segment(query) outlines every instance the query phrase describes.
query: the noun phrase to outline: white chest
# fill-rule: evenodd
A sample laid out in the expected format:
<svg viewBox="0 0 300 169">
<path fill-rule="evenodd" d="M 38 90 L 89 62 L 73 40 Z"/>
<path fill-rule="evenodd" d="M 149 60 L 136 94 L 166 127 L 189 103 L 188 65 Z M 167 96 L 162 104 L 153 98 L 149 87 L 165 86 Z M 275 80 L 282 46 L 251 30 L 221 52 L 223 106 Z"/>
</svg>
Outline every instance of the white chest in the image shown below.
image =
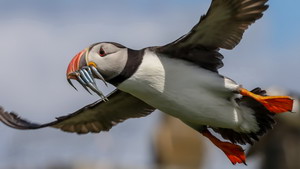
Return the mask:
<svg viewBox="0 0 300 169">
<path fill-rule="evenodd" d="M 160 110 L 167 113 L 180 118 L 184 120 L 201 122 L 206 120 L 215 118 L 217 111 L 222 107 L 228 107 L 229 102 L 221 97 L 216 97 L 216 95 L 226 95 L 230 92 L 224 86 L 224 79 L 215 73 L 209 71 L 181 60 L 164 57 L 159 57 L 153 52 L 146 50 L 146 54 L 142 63 L 134 75 L 119 85 L 118 88 L 123 91 L 127 92 Z M 208 114 L 205 112 L 211 112 Z"/>
</svg>

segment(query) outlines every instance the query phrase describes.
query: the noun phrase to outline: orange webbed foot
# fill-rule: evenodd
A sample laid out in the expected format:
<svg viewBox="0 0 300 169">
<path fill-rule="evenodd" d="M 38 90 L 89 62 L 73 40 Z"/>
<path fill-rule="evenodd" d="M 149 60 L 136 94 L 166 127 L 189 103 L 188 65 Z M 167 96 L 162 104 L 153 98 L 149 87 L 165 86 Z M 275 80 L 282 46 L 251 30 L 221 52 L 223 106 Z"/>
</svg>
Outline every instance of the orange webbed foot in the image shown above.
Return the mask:
<svg viewBox="0 0 300 169">
<path fill-rule="evenodd" d="M 250 97 L 256 100 L 265 106 L 270 112 L 275 113 L 291 112 L 293 108 L 293 100 L 291 97 L 287 96 L 261 96 L 253 93 L 241 87 L 240 92 L 241 95 Z"/>
<path fill-rule="evenodd" d="M 208 138 L 212 143 L 222 150 L 231 162 L 233 164 L 242 163 L 246 165 L 246 157 L 244 151 L 241 146 L 239 146 L 229 142 L 223 142 L 221 141 L 210 133 L 208 130 L 205 130 L 201 132 L 204 136 Z"/>
<path fill-rule="evenodd" d="M 216 145 L 217 147 L 221 149 L 232 163 L 232 164 L 243 163 L 246 165 L 246 157 L 244 151 L 241 146 L 236 145 L 228 142 L 220 142 L 220 144 Z"/>
</svg>

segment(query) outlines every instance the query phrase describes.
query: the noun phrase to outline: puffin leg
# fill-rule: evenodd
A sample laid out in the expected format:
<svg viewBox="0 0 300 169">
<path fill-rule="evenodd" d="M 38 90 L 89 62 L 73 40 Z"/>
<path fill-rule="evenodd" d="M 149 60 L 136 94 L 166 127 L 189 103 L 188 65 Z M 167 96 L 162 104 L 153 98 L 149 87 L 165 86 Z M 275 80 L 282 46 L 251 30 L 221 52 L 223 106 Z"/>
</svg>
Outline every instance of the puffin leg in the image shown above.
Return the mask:
<svg viewBox="0 0 300 169">
<path fill-rule="evenodd" d="M 235 144 L 228 142 L 223 142 L 221 141 L 210 133 L 207 129 L 205 129 L 201 131 L 201 134 L 206 137 L 216 146 L 221 149 L 232 163 L 233 164 L 239 163 L 243 163 L 246 165 L 247 165 L 245 161 L 246 161 L 246 157 L 244 151 L 241 146 L 239 146 Z"/>
<path fill-rule="evenodd" d="M 293 99 L 289 96 L 261 96 L 253 93 L 243 88 L 241 88 L 240 87 L 239 92 L 241 95 L 250 97 L 254 99 L 264 105 L 270 112 L 275 113 L 291 112 L 293 108 Z"/>
</svg>

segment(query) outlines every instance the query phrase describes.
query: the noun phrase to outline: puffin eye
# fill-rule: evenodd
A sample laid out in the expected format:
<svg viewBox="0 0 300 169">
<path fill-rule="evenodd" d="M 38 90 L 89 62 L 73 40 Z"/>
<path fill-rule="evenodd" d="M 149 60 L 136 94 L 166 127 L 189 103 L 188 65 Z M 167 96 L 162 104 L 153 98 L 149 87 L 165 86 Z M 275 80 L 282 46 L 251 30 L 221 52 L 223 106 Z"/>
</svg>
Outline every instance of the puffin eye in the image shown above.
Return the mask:
<svg viewBox="0 0 300 169">
<path fill-rule="evenodd" d="M 106 53 L 102 47 L 101 47 L 99 51 L 99 55 L 102 57 L 103 57 L 107 54 Z"/>
</svg>

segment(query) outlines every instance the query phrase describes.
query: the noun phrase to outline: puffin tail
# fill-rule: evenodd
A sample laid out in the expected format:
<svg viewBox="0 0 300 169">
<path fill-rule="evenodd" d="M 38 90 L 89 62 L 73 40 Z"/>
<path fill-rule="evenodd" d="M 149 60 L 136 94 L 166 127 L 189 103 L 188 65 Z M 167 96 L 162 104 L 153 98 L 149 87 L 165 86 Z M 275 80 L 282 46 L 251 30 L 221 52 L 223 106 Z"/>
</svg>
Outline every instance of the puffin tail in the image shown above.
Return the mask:
<svg viewBox="0 0 300 169">
<path fill-rule="evenodd" d="M 256 88 L 251 91 L 246 91 L 252 94 L 250 95 L 252 96 L 246 95 L 244 95 L 240 98 L 236 99 L 236 101 L 240 106 L 244 106 L 249 108 L 253 110 L 255 114 L 253 114 L 258 125 L 259 130 L 255 132 L 245 133 L 237 132 L 231 129 L 219 128 L 213 128 L 214 131 L 219 133 L 225 139 L 229 140 L 233 143 L 245 144 L 248 143 L 252 145 L 254 141 L 258 141 L 260 136 L 264 135 L 268 130 L 273 128 L 273 126 L 275 123 L 274 119 L 274 115 L 278 113 L 279 112 L 275 112 L 271 111 L 269 106 L 268 108 L 265 104 L 269 104 L 270 105 L 275 104 L 275 107 L 285 106 L 287 107 L 291 107 L 292 103 L 293 103 L 289 96 L 278 96 L 280 97 L 275 96 L 275 97 L 266 95 L 266 91 L 261 89 L 262 88 Z M 266 99 L 264 100 L 268 103 L 262 103 L 262 101 L 257 99 L 257 97 L 262 97 L 259 99 Z"/>
<path fill-rule="evenodd" d="M 237 100 L 237 101 L 239 105 L 245 106 L 250 108 L 254 111 L 254 115 L 259 128 L 259 129 L 257 132 L 249 134 L 252 135 L 261 136 L 267 132 L 267 130 L 272 129 L 275 122 L 273 118 L 276 113 L 273 112 L 269 110 L 266 106 L 256 99 L 250 96 L 244 96 Z M 258 96 L 265 97 L 270 97 L 266 95 L 266 91 L 261 89 L 262 88 L 255 88 L 250 92 Z M 257 140 L 259 139 L 254 139 Z"/>
<path fill-rule="evenodd" d="M 266 91 L 259 88 L 256 88 L 251 91 L 244 91 L 249 92 L 252 96 L 247 96 L 246 94 L 241 97 L 236 99 L 236 102 L 242 107 L 246 107 L 252 109 L 254 112 L 254 117 L 259 129 L 254 132 L 249 132 L 247 133 L 234 131 L 233 129 L 222 128 L 218 128 L 212 127 L 213 130 L 221 135 L 224 139 L 228 140 L 232 143 L 227 142 L 223 142 L 219 140 L 215 137 L 207 130 L 202 131 L 202 134 L 208 138 L 219 148 L 224 152 L 230 161 L 234 164 L 239 163 L 244 163 L 246 166 L 246 157 L 244 152 L 241 146 L 236 144 L 244 144 L 248 143 L 252 145 L 254 141 L 258 141 L 260 136 L 261 136 L 267 132 L 267 130 L 272 129 L 273 125 L 275 122 L 273 119 L 275 113 L 271 111 L 263 104 L 253 96 L 258 97 L 264 98 L 269 96 L 266 96 Z M 248 112 L 243 112 L 246 113 Z"/>
</svg>

